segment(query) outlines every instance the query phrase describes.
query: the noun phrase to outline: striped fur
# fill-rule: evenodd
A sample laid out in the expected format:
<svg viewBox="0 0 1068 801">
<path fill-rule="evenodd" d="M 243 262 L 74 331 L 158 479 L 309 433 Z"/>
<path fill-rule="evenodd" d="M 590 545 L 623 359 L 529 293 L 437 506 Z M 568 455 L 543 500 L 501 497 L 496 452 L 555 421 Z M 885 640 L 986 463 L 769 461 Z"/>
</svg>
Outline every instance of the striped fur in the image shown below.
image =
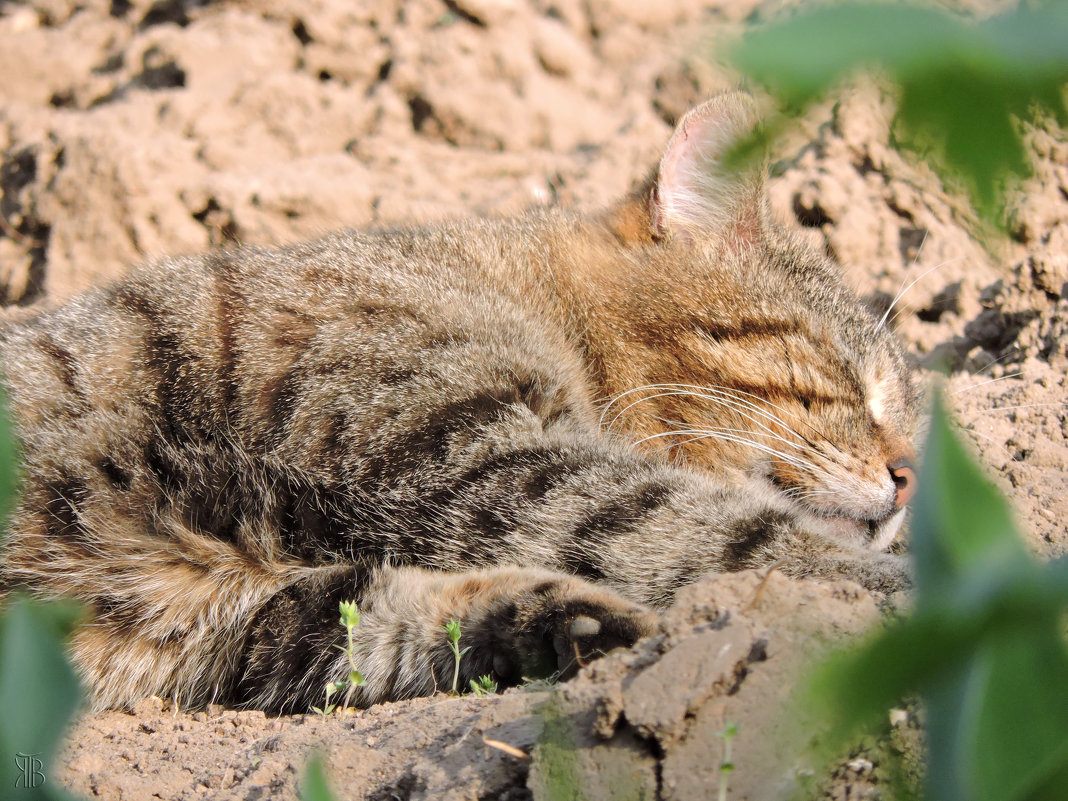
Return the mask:
<svg viewBox="0 0 1068 801">
<path fill-rule="evenodd" d="M 750 101 L 736 94 L 717 97 L 679 127 L 663 163 L 687 162 L 686 171 L 666 170 L 616 207 L 592 218 L 545 210 L 517 219 L 369 232 L 347 231 L 282 250 L 241 249 L 158 263 L 3 330 L 0 356 L 25 458 L 23 487 L 0 572 L 4 587 L 79 598 L 91 612 L 72 643 L 75 661 L 98 706 L 124 705 L 148 694 L 174 696 L 187 705 L 212 701 L 298 711 L 321 701 L 324 683 L 348 673 L 334 646 L 343 640 L 336 604 L 355 599 L 363 612 L 357 657 L 368 681 L 354 699 L 361 704 L 434 692 L 451 677 L 442 624 L 461 618 L 466 646 L 462 681 L 490 672 L 503 684 L 558 670 L 566 674 L 590 657 L 656 630 L 649 608 L 669 604 L 678 588 L 704 573 L 778 563 L 792 575 L 847 576 L 878 590 L 896 589 L 906 581 L 899 559 L 883 552 L 903 516 L 890 467 L 908 457 L 916 395 L 900 349 L 822 260 L 768 222 L 759 175 L 690 182 L 686 175 L 716 172 L 714 147 L 679 153 L 708 137 L 718 143 L 750 124 Z M 719 202 L 723 211 L 701 228 L 692 211 Z"/>
</svg>

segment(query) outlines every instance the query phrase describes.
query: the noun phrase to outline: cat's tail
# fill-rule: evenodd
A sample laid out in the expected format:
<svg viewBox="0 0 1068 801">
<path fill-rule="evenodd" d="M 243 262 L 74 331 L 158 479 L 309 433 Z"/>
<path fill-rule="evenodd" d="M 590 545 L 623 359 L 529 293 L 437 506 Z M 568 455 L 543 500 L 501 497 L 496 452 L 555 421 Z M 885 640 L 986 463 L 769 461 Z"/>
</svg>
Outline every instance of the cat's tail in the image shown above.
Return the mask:
<svg viewBox="0 0 1068 801">
<path fill-rule="evenodd" d="M 80 519 L 71 520 L 86 536 L 54 536 L 66 510 L 53 503 L 48 521 L 39 519 L 49 513 L 16 515 L 17 537 L 12 537 L 5 554 L 2 573 L 5 585 L 26 588 L 39 598 L 69 598 L 84 605 L 84 621 L 75 631 L 69 652 L 95 708 L 122 707 L 150 695 L 173 698 L 182 706 L 198 706 L 225 698 L 241 655 L 241 644 L 260 607 L 276 593 L 316 571 L 306 566 L 254 559 L 234 545 L 198 535 L 174 523 L 146 527 L 144 521 L 113 515 L 103 530 Z"/>
</svg>

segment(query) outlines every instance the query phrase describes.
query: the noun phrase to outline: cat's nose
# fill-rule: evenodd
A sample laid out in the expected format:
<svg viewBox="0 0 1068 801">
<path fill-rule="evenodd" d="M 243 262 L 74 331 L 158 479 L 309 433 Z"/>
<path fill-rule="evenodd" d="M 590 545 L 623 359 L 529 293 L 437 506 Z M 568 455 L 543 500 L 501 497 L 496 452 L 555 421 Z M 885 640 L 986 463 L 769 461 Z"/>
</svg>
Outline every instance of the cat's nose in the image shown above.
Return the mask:
<svg viewBox="0 0 1068 801">
<path fill-rule="evenodd" d="M 907 460 L 902 460 L 888 466 L 893 481 L 896 489 L 895 500 L 895 508 L 900 509 L 904 507 L 915 493 L 917 481 L 913 464 Z"/>
</svg>

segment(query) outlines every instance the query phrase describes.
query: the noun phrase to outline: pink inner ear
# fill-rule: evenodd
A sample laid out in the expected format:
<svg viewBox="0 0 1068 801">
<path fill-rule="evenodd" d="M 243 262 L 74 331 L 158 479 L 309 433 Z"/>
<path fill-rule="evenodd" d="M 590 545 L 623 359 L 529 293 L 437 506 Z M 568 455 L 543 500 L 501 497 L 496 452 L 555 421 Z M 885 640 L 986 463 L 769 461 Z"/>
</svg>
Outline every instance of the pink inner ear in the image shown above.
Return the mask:
<svg viewBox="0 0 1068 801">
<path fill-rule="evenodd" d="M 699 107 L 690 112 L 680 123 L 662 162 L 672 169 L 683 165 L 692 168 L 694 162 L 718 163 L 722 155 L 716 146 L 728 144 L 733 138 L 734 133 L 729 125 L 725 125 L 725 121 L 716 117 L 713 110 L 705 107 Z"/>
<path fill-rule="evenodd" d="M 735 92 L 718 96 L 687 114 L 676 128 L 660 164 L 656 191 L 653 200 L 658 234 L 704 231 L 708 233 L 729 234 L 750 240 L 759 234 L 763 204 L 763 184 L 761 175 L 752 171 L 733 173 L 722 168 L 721 161 L 732 144 L 752 130 L 757 118 L 751 97 Z"/>
</svg>

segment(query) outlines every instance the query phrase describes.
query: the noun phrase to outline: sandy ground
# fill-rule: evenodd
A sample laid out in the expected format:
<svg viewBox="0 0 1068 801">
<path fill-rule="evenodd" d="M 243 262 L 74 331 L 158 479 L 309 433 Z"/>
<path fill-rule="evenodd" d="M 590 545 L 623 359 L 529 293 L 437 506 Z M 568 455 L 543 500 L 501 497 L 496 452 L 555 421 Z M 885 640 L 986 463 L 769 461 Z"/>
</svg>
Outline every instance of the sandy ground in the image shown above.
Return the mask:
<svg viewBox="0 0 1068 801">
<path fill-rule="evenodd" d="M 738 80 L 712 60 L 716 42 L 785 4 L 752 0 L 439 0 L 207 2 L 200 0 L 40 0 L 27 3 L 0 2 L 0 297 L 12 314 L 32 303 L 55 303 L 144 259 L 244 242 L 273 243 L 302 239 L 333 228 L 518 212 L 537 203 L 596 208 L 617 196 L 654 164 L 677 116 L 708 94 Z M 323 751 L 339 798 L 551 799 L 577 783 L 590 798 L 705 799 L 717 785 L 724 723 L 740 722 L 730 799 L 765 799 L 790 778 L 794 765 L 774 751 L 784 728 L 781 711 L 800 657 L 878 621 L 875 598 L 847 583 L 802 583 L 741 573 L 696 584 L 669 615 L 667 636 L 597 662 L 566 686 L 529 688 L 490 698 L 438 696 L 334 717 L 265 718 L 261 713 L 211 709 L 187 713 L 150 699 L 133 710 L 84 717 L 74 732 L 56 780 L 94 799 L 294 798 L 309 747 Z M 882 309 L 907 287 L 890 316 L 922 369 L 948 365 L 947 391 L 963 429 L 1017 510 L 1023 537 L 1038 555 L 1068 553 L 1068 405 L 1068 142 L 1060 130 L 1039 128 L 1029 134 L 1037 172 L 1018 192 L 1007 235 L 980 245 L 972 213 L 927 170 L 889 148 L 890 99 L 877 87 L 858 84 L 818 110 L 776 151 L 771 188 L 776 213 L 841 262 L 850 282 Z M 825 793 L 834 799 L 885 798 L 887 748 L 914 755 L 919 724 L 905 712 L 886 742 L 845 755 Z M 957 5 L 988 10 L 1006 4 L 976 1 Z"/>
</svg>

